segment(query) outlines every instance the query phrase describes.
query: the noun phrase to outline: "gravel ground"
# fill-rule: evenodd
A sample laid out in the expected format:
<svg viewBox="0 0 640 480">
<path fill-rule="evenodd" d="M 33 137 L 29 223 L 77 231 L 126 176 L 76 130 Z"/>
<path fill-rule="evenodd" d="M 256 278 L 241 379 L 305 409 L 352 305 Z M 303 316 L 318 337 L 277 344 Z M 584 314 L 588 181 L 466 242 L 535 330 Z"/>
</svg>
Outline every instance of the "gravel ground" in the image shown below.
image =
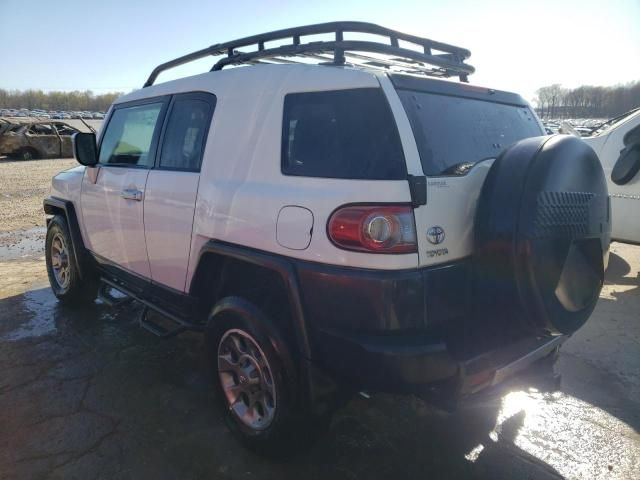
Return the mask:
<svg viewBox="0 0 640 480">
<path fill-rule="evenodd" d="M 25 161 L 0 160 L 0 258 L 6 258 L 9 248 L 14 256 L 33 253 L 33 242 L 43 245 L 45 221 L 42 202 L 48 193 L 51 179 L 58 172 L 78 165 L 73 159 L 56 159 Z"/>
<path fill-rule="evenodd" d="M 43 227 L 45 223 L 42 202 L 49 191 L 51 179 L 56 173 L 78 165 L 74 159 L 50 159 L 46 160 L 20 161 L 0 160 L 0 232 L 5 232 L 30 229 L 34 227 Z"/>
</svg>

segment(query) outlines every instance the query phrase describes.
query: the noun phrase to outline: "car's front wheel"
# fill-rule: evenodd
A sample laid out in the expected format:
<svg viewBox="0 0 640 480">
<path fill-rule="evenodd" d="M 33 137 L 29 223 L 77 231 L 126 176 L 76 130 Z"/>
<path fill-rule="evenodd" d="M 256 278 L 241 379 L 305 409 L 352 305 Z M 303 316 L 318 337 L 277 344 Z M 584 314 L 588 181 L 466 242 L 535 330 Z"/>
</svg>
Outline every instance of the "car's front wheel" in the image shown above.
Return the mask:
<svg viewBox="0 0 640 480">
<path fill-rule="evenodd" d="M 216 304 L 211 313 L 206 331 L 208 359 L 218 406 L 229 428 L 245 446 L 257 452 L 273 456 L 285 456 L 305 446 L 318 432 L 318 419 L 305 404 L 294 366 L 288 349 L 271 320 L 253 304 L 239 297 L 227 297 Z"/>
<path fill-rule="evenodd" d="M 79 303 L 87 303 L 95 300 L 97 293 L 96 283 L 91 279 L 81 279 L 67 222 L 63 215 L 56 215 L 49 221 L 45 244 L 45 254 L 48 277 L 52 289 L 56 297 L 61 301 L 68 304 Z"/>
<path fill-rule="evenodd" d="M 26 160 L 31 160 L 38 159 L 40 155 L 35 149 L 24 147 L 26 148 L 21 148 L 14 153 L 13 156 L 18 159 L 28 161 Z"/>
</svg>

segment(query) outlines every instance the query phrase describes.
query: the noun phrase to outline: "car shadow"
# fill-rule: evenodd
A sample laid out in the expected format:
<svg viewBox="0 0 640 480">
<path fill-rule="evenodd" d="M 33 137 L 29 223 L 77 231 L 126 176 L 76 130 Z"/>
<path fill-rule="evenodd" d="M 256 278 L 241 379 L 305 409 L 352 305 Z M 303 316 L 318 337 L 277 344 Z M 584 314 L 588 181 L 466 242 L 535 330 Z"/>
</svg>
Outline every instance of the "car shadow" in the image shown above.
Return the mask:
<svg viewBox="0 0 640 480">
<path fill-rule="evenodd" d="M 35 158 L 31 160 L 25 160 L 9 156 L 0 156 L 0 163 L 21 163 L 33 161 L 44 160 L 70 160 L 74 157 L 61 157 L 57 156 L 53 157 L 45 157 Z"/>
<path fill-rule="evenodd" d="M 635 285 L 640 285 L 636 279 L 640 278 L 640 271 L 638 275 L 635 280 L 633 277 L 627 277 L 631 271 L 631 266 L 624 258 L 613 252 L 611 252 L 609 258 L 609 263 L 605 275 L 605 282 L 612 284 Z"/>
<path fill-rule="evenodd" d="M 563 391 L 591 405 L 597 406 L 622 421 L 636 432 L 640 431 L 640 272 L 634 277 L 630 264 L 621 256 L 612 252 L 610 256 L 609 265 L 605 275 L 605 287 L 594 312 L 587 322 L 563 347 L 563 354 L 559 363 L 559 369 L 563 376 Z M 600 388 L 592 388 L 596 384 Z"/>
<path fill-rule="evenodd" d="M 507 386 L 488 399 L 449 415 L 413 397 L 378 395 L 369 400 L 356 397 L 339 413 L 311 450 L 285 460 L 271 461 L 247 452 L 234 441 L 214 407 L 202 358 L 202 338 L 191 332 L 169 340 L 159 340 L 138 327 L 137 319 L 141 309 L 135 304 L 113 309 L 100 303 L 76 310 L 60 305 L 48 288 L 39 288 L 0 301 L 0 372 L 0 451 L 0 471 L 22 478 L 46 475 L 54 471 L 65 477 L 87 478 L 99 470 L 105 478 L 118 477 L 123 472 L 134 478 L 237 478 L 249 473 L 256 478 L 358 478 L 421 478 L 534 479 L 563 478 L 556 469 L 518 446 L 515 441 L 529 412 L 524 408 L 499 421 L 504 397 L 517 387 Z M 588 382 L 612 382 L 604 375 L 584 383 L 569 381 L 566 393 L 599 407 L 638 429 L 636 405 L 598 392 L 604 387 Z M 561 364 L 569 376 L 580 375 L 584 365 Z M 607 276 L 616 276 L 625 269 L 615 259 Z"/>
</svg>

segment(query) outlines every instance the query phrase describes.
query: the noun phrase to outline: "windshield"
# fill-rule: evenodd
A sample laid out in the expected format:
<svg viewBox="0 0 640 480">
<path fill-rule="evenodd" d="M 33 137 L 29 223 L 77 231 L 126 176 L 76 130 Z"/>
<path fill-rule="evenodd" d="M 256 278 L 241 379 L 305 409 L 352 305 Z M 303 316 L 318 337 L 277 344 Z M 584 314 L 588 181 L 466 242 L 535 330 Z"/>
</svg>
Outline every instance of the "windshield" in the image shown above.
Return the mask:
<svg viewBox="0 0 640 480">
<path fill-rule="evenodd" d="M 405 90 L 399 90 L 398 92 L 409 118 L 418 147 L 424 173 L 429 176 L 448 175 L 465 175 L 473 165 L 482 160 L 495 157 L 508 146 L 522 139 L 543 134 L 538 122 L 528 107 L 511 105 L 468 98 Z"/>
</svg>

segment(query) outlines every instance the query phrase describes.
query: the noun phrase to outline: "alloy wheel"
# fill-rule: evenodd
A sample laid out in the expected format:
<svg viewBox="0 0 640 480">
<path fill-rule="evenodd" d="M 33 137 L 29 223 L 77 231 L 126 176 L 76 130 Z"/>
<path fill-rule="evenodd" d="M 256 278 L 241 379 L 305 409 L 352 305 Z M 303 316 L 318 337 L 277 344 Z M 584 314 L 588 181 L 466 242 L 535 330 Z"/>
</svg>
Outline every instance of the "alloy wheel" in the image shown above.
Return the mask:
<svg viewBox="0 0 640 480">
<path fill-rule="evenodd" d="M 246 332 L 238 329 L 234 329 L 226 331 L 218 345 L 218 372 L 222 388 L 226 397 L 230 410 L 241 423 L 254 430 L 263 430 L 269 426 L 274 419 L 276 406 L 276 391 L 271 368 L 265 355 L 254 338 Z"/>
<path fill-rule="evenodd" d="M 56 233 L 53 237 L 51 244 L 50 251 L 51 265 L 54 277 L 59 287 L 64 290 L 69 286 L 71 278 L 68 247 L 66 241 L 61 233 Z"/>
</svg>

